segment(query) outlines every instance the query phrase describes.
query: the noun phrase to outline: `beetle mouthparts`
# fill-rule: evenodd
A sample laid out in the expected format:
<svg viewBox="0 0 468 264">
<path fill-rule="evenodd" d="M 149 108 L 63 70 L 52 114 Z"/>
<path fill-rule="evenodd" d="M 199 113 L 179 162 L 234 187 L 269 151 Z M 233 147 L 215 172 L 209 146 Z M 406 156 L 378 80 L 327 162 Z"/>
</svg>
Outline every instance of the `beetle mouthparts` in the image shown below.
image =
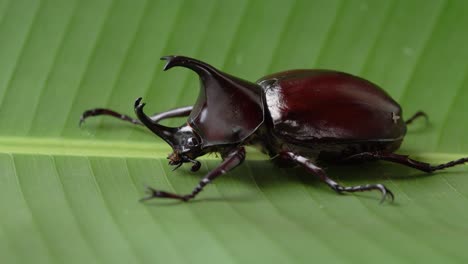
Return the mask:
<svg viewBox="0 0 468 264">
<path fill-rule="evenodd" d="M 174 152 L 170 154 L 168 154 L 170 155 L 166 158 L 169 159 L 169 165 L 174 166 L 176 166 L 171 170 L 174 171 L 180 167 L 181 167 L 184 162 L 183 159 L 183 157 L 178 154 L 180 153 Z"/>
<path fill-rule="evenodd" d="M 168 160 L 169 158 L 169 164 L 172 165 L 178 165 L 178 164 L 183 162 L 182 157 L 178 154 L 180 153 L 174 152 L 170 154 L 169 154 L 167 158 Z"/>
</svg>

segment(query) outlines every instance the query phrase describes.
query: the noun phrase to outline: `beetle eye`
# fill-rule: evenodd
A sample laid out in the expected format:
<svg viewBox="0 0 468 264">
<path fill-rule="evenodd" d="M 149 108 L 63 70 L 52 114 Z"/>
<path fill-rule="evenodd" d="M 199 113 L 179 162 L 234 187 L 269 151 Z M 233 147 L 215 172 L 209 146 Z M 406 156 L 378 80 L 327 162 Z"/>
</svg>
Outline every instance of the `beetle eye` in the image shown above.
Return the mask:
<svg viewBox="0 0 468 264">
<path fill-rule="evenodd" d="M 188 138 L 187 143 L 187 145 L 191 147 L 196 146 L 200 143 L 198 141 L 196 138 L 192 137 L 190 138 Z"/>
</svg>

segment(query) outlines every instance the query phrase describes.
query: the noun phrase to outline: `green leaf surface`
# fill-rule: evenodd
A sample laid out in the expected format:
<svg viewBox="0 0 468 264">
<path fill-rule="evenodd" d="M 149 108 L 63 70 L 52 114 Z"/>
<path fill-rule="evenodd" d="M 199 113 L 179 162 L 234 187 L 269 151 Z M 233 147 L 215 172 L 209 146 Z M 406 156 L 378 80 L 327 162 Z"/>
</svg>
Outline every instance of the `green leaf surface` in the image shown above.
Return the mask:
<svg viewBox="0 0 468 264">
<path fill-rule="evenodd" d="M 143 95 L 147 112 L 160 112 L 171 108 L 193 104 L 199 90 L 197 75 L 179 68 L 163 73 L 159 56 L 174 54 L 196 57 L 234 75 L 251 80 L 276 71 L 295 68 L 330 68 L 362 76 L 380 85 L 402 105 L 406 117 L 421 109 L 430 116 L 430 126 L 419 120 L 410 127 L 400 152 L 431 163 L 441 163 L 468 155 L 468 103 L 468 2 L 461 0 L 316 0 L 312 1 L 214 0 L 191 1 L 147 0 L 0 0 L 0 263 L 376 263 L 443 263 L 468 262 L 468 166 L 464 165 L 429 175 L 401 166 L 384 162 L 326 168 L 329 176 L 344 184 L 384 183 L 395 193 L 396 202 L 380 205 L 378 192 L 338 196 L 313 176 L 298 168 L 278 169 L 256 150 L 249 149 L 245 164 L 211 184 L 191 203 L 168 201 L 137 202 L 143 196 L 145 185 L 179 193 L 190 192 L 204 174 L 220 163 L 214 155 L 204 158 L 200 172 L 192 173 L 187 166 L 173 172 L 165 159 L 170 147 L 144 129 L 109 118 L 92 118 L 80 129 L 77 121 L 84 110 L 95 107 L 108 107 L 131 115 L 134 99 Z M 163 122 L 173 126 L 183 123 L 183 118 Z"/>
</svg>

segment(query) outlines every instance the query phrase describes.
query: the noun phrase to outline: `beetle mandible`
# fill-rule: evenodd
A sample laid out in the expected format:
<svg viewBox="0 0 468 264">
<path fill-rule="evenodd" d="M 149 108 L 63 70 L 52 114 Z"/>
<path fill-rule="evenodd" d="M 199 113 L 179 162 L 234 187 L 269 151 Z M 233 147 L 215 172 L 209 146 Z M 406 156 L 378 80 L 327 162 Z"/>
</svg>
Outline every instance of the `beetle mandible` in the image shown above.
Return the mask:
<svg viewBox="0 0 468 264">
<path fill-rule="evenodd" d="M 316 164 L 320 161 L 330 161 L 383 160 L 401 164 L 428 173 L 465 163 L 468 158 L 463 158 L 438 165 L 433 165 L 412 159 L 405 155 L 394 153 L 400 146 L 406 133 L 406 126 L 418 117 L 427 117 L 425 113 L 419 111 L 405 122 L 400 105 L 378 86 L 364 79 L 346 73 L 329 70 L 293 70 L 281 72 L 266 76 L 253 83 L 225 73 L 204 62 L 184 56 L 165 56 L 160 59 L 167 61 L 163 69 L 167 70 L 177 66 L 187 68 L 200 75 L 201 89 L 196 103 L 192 106 L 181 107 L 147 117 L 143 110 L 145 105 L 140 97 L 134 102 L 134 109 L 138 119 L 104 108 L 97 108 L 85 111 L 80 118 L 80 126 L 87 117 L 103 115 L 112 116 L 137 125 L 145 126 L 171 146 L 174 151 L 168 156 L 169 162 L 176 169 L 184 163 L 192 163 L 191 171 L 197 171 L 200 167 L 200 162 L 196 158 L 211 152 L 221 153 L 222 161 L 218 167 L 208 173 L 189 194 L 182 195 L 158 190 L 148 187 L 149 196 L 142 199 L 169 198 L 185 201 L 192 199 L 210 182 L 241 164 L 245 158 L 245 145 L 256 145 L 274 161 L 280 164 L 288 163 L 302 166 L 338 193 L 378 190 L 382 193 L 381 203 L 388 196 L 394 199 L 393 193 L 383 184 L 370 184 L 355 186 L 344 186 L 331 179 L 322 168 Z M 165 118 L 188 116 L 188 120 L 184 125 L 174 128 L 164 126 L 158 123 Z"/>
</svg>

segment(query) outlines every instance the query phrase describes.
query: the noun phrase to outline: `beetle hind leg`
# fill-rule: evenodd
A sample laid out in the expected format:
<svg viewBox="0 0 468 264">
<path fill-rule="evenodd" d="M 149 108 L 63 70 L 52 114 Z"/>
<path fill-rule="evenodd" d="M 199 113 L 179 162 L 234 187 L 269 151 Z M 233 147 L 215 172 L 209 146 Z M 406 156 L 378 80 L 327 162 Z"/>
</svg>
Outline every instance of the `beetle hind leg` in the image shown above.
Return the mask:
<svg viewBox="0 0 468 264">
<path fill-rule="evenodd" d="M 407 155 L 396 154 L 394 153 L 370 152 L 364 152 L 345 158 L 344 161 L 361 160 L 383 160 L 388 161 L 406 166 L 417 169 L 424 172 L 429 173 L 439 170 L 441 170 L 463 164 L 468 162 L 468 157 L 462 158 L 449 162 L 436 165 L 432 165 L 428 163 L 423 162 L 412 159 Z"/>
<path fill-rule="evenodd" d="M 327 176 L 327 175 L 323 169 L 315 165 L 308 159 L 292 152 L 284 152 L 280 155 L 284 158 L 291 160 L 305 168 L 313 174 L 317 176 L 332 189 L 338 193 L 349 192 L 351 193 L 356 192 L 360 192 L 376 190 L 380 191 L 382 195 L 381 203 L 385 201 L 388 195 L 393 202 L 394 196 L 392 192 L 386 187 L 382 184 L 370 184 L 354 186 L 343 186 L 339 184 Z"/>
</svg>

